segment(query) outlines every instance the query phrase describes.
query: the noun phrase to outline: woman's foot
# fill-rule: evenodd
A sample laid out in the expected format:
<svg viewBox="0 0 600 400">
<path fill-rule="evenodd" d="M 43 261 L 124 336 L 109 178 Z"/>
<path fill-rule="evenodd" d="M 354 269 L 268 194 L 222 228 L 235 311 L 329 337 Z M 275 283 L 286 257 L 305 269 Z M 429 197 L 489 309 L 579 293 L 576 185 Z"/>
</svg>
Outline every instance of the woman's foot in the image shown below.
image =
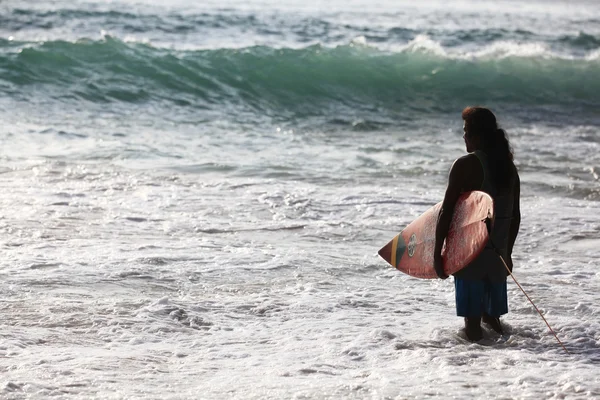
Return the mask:
<svg viewBox="0 0 600 400">
<path fill-rule="evenodd" d="M 465 332 L 467 337 L 470 341 L 475 342 L 481 340 L 483 336 L 481 328 L 481 317 L 468 317 L 464 318 L 465 324 Z"/>
<path fill-rule="evenodd" d="M 484 313 L 482 317 L 482 321 L 491 328 L 495 331 L 500 334 L 504 334 L 500 321 L 499 317 L 493 317 L 489 315 Z"/>
</svg>

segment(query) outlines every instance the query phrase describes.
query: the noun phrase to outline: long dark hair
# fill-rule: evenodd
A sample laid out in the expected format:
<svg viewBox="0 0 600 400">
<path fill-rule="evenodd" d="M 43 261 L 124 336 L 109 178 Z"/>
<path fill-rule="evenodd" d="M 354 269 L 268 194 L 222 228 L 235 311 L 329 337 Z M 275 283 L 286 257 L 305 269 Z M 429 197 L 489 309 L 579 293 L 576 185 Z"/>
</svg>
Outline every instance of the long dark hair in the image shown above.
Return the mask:
<svg viewBox="0 0 600 400">
<path fill-rule="evenodd" d="M 507 136 L 506 132 L 498 126 L 495 115 L 488 109 L 483 107 L 467 107 L 462 112 L 462 118 L 465 122 L 466 133 L 470 136 L 478 137 L 480 141 L 482 151 L 486 153 L 490 171 L 493 181 L 498 185 L 502 187 L 508 187 L 514 174 L 513 152 Z"/>
</svg>

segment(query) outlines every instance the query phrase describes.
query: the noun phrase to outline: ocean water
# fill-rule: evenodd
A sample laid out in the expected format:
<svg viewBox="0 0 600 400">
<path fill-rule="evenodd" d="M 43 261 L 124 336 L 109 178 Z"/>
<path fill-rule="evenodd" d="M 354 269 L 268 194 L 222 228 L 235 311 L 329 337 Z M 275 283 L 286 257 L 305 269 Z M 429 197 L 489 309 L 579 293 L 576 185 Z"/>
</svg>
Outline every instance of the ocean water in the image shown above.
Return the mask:
<svg viewBox="0 0 600 400">
<path fill-rule="evenodd" d="M 2 255 L 0 262 L 0 398 L 296 399 L 515 398 L 600 398 L 600 5 L 595 1 L 367 1 L 229 0 L 204 2 L 133 0 L 93 1 L 0 1 L 0 224 Z M 522 227 L 514 252 L 515 274 L 571 353 L 566 355 L 517 286 L 509 281 L 509 314 L 503 318 L 509 334 L 502 338 L 487 329 L 483 342 L 471 344 L 460 331 L 463 321 L 455 316 L 453 280 L 420 280 L 398 273 L 377 257 L 377 250 L 414 218 L 442 199 L 451 162 L 463 153 L 461 109 L 476 104 L 491 107 L 511 138 L 522 182 Z"/>
</svg>

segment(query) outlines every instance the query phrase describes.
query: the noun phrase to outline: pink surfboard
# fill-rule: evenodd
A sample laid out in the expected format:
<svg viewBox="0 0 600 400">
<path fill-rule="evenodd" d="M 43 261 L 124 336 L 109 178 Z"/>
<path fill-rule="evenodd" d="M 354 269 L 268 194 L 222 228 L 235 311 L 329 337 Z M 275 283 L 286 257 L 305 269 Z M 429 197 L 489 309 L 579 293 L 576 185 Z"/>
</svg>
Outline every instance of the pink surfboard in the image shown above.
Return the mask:
<svg viewBox="0 0 600 400">
<path fill-rule="evenodd" d="M 493 223 L 493 199 L 486 193 L 479 191 L 466 192 L 457 200 L 449 232 L 442 251 L 444 270 L 448 275 L 455 273 L 473 261 L 483 250 L 489 239 L 489 235 L 486 222 Z M 433 264 L 436 225 L 442 202 L 431 208 L 411 223 L 379 251 L 379 255 L 386 261 L 399 270 L 414 277 L 428 279 L 437 277 Z"/>
</svg>

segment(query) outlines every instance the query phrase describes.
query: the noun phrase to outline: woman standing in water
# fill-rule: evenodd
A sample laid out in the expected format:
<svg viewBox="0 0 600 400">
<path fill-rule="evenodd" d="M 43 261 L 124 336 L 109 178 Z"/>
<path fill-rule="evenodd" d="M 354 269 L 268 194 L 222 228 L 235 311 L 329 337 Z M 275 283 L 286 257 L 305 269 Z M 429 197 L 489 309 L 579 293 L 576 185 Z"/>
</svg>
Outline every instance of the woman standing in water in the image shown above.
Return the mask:
<svg viewBox="0 0 600 400">
<path fill-rule="evenodd" d="M 457 316 L 464 317 L 466 334 L 469 340 L 476 341 L 482 339 L 481 320 L 497 332 L 502 333 L 499 317 L 508 312 L 506 277 L 508 273 L 496 251 L 502 256 L 512 271 L 512 264 L 511 254 L 520 226 L 520 181 L 517 170 L 513 162 L 513 154 L 505 131 L 498 127 L 495 115 L 488 108 L 478 107 L 466 107 L 461 114 L 464 124 L 464 140 L 468 154 L 456 160 L 451 168 L 448 185 L 437 223 L 434 263 L 438 276 L 443 279 L 449 277 L 444 273 L 441 253 L 443 244 L 448 232 L 456 201 L 462 193 L 475 190 L 485 191 L 494 199 L 495 222 L 487 245 L 483 252 L 468 266 L 454 274 Z"/>
</svg>

